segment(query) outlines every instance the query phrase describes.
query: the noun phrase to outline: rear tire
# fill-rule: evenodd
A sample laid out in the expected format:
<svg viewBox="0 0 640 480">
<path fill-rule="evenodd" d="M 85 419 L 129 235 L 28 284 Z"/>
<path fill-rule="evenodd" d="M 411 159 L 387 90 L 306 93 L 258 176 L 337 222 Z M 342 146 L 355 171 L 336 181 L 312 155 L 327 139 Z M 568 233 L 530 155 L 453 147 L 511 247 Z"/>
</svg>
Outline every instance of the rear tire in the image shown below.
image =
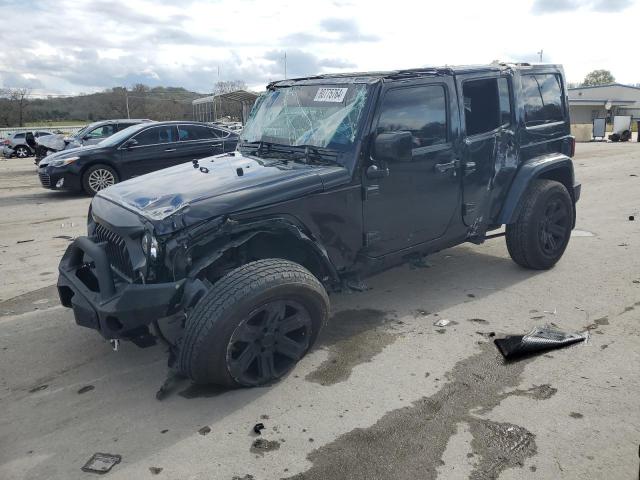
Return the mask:
<svg viewBox="0 0 640 480">
<path fill-rule="evenodd" d="M 249 263 L 234 270 L 214 284 L 210 291 L 198 302 L 186 322 L 185 329 L 179 348 L 179 368 L 182 373 L 196 383 L 213 383 L 232 387 L 265 385 L 279 379 L 291 370 L 313 345 L 321 327 L 326 322 L 329 312 L 329 301 L 326 291 L 318 279 L 302 266 L 291 261 L 279 259 L 265 259 Z"/>
<path fill-rule="evenodd" d="M 552 268 L 562 256 L 569 241 L 574 222 L 574 212 L 572 199 L 564 185 L 557 181 L 540 179 L 534 181 L 525 195 L 520 213 L 515 223 L 506 225 L 506 241 L 509 254 L 514 261 L 523 267 L 530 269 L 542 270 Z"/>
<path fill-rule="evenodd" d="M 108 165 L 98 164 L 90 167 L 85 171 L 82 177 L 82 185 L 84 190 L 88 195 L 93 196 L 99 191 L 112 185 L 113 185 L 119 181 L 118 175 L 116 171 Z"/>
</svg>

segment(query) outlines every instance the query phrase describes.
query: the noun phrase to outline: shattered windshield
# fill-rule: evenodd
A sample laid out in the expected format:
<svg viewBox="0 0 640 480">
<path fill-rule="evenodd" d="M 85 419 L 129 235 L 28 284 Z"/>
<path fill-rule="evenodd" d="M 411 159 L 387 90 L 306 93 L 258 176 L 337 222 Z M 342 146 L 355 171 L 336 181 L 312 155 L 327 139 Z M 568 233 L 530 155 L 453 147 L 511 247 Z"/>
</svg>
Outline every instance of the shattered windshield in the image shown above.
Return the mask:
<svg viewBox="0 0 640 480">
<path fill-rule="evenodd" d="M 348 149 L 354 144 L 368 92 L 366 85 L 357 84 L 347 85 L 296 85 L 269 91 L 259 98 L 251 113 L 250 118 L 241 135 L 242 143 L 265 142 L 289 146 L 309 146 L 343 151 Z"/>
</svg>

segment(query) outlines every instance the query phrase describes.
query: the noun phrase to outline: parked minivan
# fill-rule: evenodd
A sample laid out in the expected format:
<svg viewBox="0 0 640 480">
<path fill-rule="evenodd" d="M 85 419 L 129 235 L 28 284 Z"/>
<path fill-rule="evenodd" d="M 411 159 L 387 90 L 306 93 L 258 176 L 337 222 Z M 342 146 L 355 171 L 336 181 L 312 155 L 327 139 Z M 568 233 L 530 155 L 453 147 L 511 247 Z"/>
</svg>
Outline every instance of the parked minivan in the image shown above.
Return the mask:
<svg viewBox="0 0 640 480">
<path fill-rule="evenodd" d="M 38 171 L 41 183 L 46 188 L 57 189 L 83 190 L 88 194 L 93 195 L 100 190 L 127 179 L 167 167 L 213 155 L 235 150 L 238 139 L 237 134 L 219 127 L 213 127 L 203 123 L 184 121 L 139 123 L 114 134 L 95 145 L 67 150 L 46 156 L 40 163 Z"/>
</svg>

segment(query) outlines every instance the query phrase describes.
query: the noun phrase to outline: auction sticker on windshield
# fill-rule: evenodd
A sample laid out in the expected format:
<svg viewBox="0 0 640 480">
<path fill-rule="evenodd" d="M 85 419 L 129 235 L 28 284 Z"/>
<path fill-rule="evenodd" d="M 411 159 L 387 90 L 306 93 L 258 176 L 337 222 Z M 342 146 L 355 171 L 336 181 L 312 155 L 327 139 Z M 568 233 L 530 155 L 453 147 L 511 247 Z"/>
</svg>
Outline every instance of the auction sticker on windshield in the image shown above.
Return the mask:
<svg viewBox="0 0 640 480">
<path fill-rule="evenodd" d="M 324 88 L 319 88 L 314 98 L 314 102 L 332 102 L 339 103 L 343 101 L 346 94 L 348 88 L 330 88 L 322 87 Z"/>
</svg>

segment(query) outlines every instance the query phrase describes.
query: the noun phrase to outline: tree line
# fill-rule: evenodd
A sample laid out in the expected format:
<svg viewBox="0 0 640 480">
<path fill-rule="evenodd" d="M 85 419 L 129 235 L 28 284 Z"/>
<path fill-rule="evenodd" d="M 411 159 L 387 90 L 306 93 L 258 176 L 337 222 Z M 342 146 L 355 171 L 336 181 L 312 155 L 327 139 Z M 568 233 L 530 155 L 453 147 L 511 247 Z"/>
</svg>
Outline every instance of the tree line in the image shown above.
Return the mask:
<svg viewBox="0 0 640 480">
<path fill-rule="evenodd" d="M 183 120 L 192 119 L 192 101 L 205 95 L 187 90 L 181 87 L 152 87 L 142 84 L 137 84 L 131 88 L 115 87 L 97 93 L 73 96 L 51 96 L 44 98 L 36 96 L 27 88 L 0 89 L 0 127 L 17 127 L 32 123 L 62 122 L 75 123 L 86 123 L 100 120 L 120 118 L 146 118 L 159 121 L 168 120 Z M 213 92 L 222 93 L 248 88 L 243 81 L 236 80 L 216 83 Z M 217 108 L 220 116 L 238 117 L 237 105 L 221 103 Z"/>
</svg>

